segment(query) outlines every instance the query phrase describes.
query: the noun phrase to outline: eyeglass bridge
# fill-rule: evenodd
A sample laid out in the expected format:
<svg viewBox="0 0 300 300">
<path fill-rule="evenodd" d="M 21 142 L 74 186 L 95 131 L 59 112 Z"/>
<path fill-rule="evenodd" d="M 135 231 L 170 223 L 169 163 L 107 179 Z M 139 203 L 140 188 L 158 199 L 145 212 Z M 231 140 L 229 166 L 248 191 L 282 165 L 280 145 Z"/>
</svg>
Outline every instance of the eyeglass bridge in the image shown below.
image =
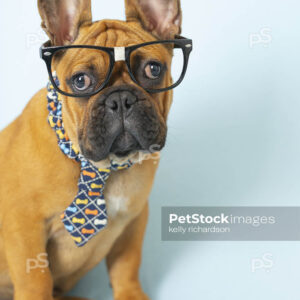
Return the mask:
<svg viewBox="0 0 300 300">
<path fill-rule="evenodd" d="M 125 61 L 125 47 L 114 47 L 114 58 L 116 62 L 119 61 Z"/>
</svg>

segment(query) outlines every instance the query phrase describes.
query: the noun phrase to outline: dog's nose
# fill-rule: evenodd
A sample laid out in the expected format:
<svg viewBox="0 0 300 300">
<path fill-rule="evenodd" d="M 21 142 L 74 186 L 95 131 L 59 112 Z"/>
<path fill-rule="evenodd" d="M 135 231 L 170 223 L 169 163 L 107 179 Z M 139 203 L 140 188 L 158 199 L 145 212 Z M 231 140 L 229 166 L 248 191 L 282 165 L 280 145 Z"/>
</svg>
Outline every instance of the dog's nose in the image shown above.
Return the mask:
<svg viewBox="0 0 300 300">
<path fill-rule="evenodd" d="M 107 98 L 105 102 L 106 107 L 113 111 L 117 112 L 122 111 L 123 113 L 128 112 L 137 101 L 137 97 L 132 93 L 129 91 L 118 91 L 111 93 Z"/>
</svg>

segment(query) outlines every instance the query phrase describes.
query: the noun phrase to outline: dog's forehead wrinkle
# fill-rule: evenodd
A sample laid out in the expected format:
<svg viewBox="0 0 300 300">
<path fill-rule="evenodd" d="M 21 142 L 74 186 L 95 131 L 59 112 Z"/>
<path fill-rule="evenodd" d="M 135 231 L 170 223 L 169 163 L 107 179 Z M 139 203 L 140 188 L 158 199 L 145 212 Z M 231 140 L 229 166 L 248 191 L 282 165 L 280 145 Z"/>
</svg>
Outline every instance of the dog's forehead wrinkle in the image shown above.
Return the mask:
<svg viewBox="0 0 300 300">
<path fill-rule="evenodd" d="M 81 37 L 75 42 L 77 43 L 90 44 L 98 46 L 113 47 L 118 47 L 127 46 L 152 40 L 154 40 L 154 37 L 134 24 L 129 24 L 125 21 L 113 20 L 101 20 L 93 23 L 87 30 L 83 31 Z"/>
<path fill-rule="evenodd" d="M 105 32 L 106 36 L 105 42 L 102 37 L 102 32 L 96 40 L 96 44 L 107 47 L 121 47 L 131 45 L 139 42 L 137 38 L 133 37 L 132 33 L 129 33 L 125 31 L 117 29 L 109 29 Z"/>
</svg>

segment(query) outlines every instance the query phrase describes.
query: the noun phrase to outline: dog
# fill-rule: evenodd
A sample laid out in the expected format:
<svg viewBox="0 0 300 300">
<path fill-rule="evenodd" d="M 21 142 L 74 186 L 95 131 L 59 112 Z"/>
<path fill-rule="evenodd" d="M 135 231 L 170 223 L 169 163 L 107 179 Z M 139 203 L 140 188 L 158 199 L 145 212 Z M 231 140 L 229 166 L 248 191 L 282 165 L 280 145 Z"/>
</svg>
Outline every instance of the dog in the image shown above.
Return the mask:
<svg viewBox="0 0 300 300">
<path fill-rule="evenodd" d="M 149 299 L 142 289 L 138 276 L 143 239 L 148 215 L 148 200 L 159 159 L 156 154 L 164 147 L 167 131 L 166 123 L 172 100 L 172 89 L 149 92 L 156 85 L 172 85 L 170 68 L 165 67 L 172 59 L 172 52 L 162 44 L 154 44 L 155 57 L 163 62 L 144 65 L 141 55 L 131 55 L 131 75 L 126 67 L 124 58 L 132 45 L 162 40 L 174 39 L 181 32 L 181 10 L 179 0 L 125 0 L 126 21 L 106 20 L 92 22 L 90 0 L 37 0 L 43 28 L 50 38 L 48 45 L 43 51 L 43 55 L 48 55 L 57 46 L 86 45 L 114 49 L 114 65 L 104 85 L 96 94 L 91 86 L 95 77 L 80 73 L 67 87 L 70 72 L 89 62 L 89 72 L 100 73 L 108 67 L 106 59 L 95 59 L 94 52 L 87 48 L 80 49 L 80 54 L 68 55 L 66 48 L 62 48 L 62 53 L 53 58 L 53 69 L 58 75 L 64 129 L 74 148 L 100 170 L 107 168 L 112 160 L 120 166 L 129 161 L 133 164 L 128 168 L 111 172 L 105 187 L 105 196 L 108 224 L 82 247 L 77 246 L 61 220 L 61 215 L 72 201 L 78 190 L 78 180 L 81 170 L 80 163 L 67 157 L 58 146 L 58 139 L 64 133 L 58 130 L 54 132 L 48 123 L 47 98 L 49 91 L 44 88 L 35 94 L 19 117 L 0 133 L 0 164 L 1 168 L 0 195 L 1 206 L 0 217 L 0 300 L 31 300 L 74 300 L 78 298 L 64 296 L 85 274 L 105 258 L 115 300 L 144 300 Z M 90 95 L 79 96 L 88 85 Z M 143 73 L 132 74 L 143 65 Z M 73 97 L 67 95 L 74 92 L 73 87 L 79 95 Z M 155 151 L 145 151 L 155 144 Z"/>
</svg>

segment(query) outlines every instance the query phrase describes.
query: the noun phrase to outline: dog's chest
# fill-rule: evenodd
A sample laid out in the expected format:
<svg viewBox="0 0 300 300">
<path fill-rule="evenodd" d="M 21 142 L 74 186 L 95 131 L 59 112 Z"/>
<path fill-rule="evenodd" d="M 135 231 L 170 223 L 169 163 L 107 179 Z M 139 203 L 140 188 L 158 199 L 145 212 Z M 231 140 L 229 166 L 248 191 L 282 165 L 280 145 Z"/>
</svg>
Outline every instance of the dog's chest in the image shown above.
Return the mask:
<svg viewBox="0 0 300 300">
<path fill-rule="evenodd" d="M 107 209 L 108 217 L 112 219 L 113 219 L 119 215 L 122 214 L 126 213 L 128 210 L 129 199 L 126 196 L 122 195 L 112 195 L 108 198 L 107 205 Z"/>
</svg>

